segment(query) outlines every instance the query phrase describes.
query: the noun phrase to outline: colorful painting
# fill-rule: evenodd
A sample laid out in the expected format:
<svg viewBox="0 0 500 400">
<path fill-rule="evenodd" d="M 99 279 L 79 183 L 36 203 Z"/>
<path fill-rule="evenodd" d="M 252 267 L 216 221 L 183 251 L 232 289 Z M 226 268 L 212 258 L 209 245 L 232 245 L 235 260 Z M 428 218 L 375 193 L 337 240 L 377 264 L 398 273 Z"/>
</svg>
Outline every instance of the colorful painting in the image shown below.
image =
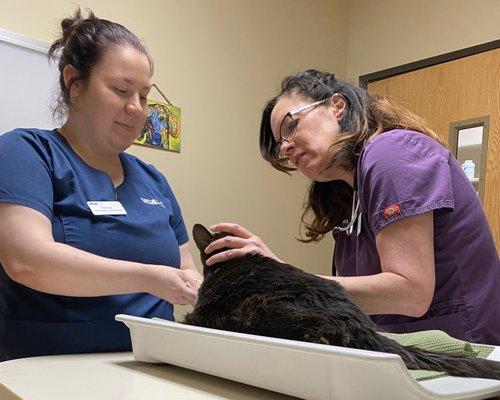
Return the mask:
<svg viewBox="0 0 500 400">
<path fill-rule="evenodd" d="M 135 144 L 158 148 L 176 152 L 180 152 L 181 144 L 180 118 L 181 112 L 180 108 L 172 105 L 159 102 L 158 101 L 148 100 L 148 117 L 144 128 L 139 138 L 134 141 Z"/>
</svg>

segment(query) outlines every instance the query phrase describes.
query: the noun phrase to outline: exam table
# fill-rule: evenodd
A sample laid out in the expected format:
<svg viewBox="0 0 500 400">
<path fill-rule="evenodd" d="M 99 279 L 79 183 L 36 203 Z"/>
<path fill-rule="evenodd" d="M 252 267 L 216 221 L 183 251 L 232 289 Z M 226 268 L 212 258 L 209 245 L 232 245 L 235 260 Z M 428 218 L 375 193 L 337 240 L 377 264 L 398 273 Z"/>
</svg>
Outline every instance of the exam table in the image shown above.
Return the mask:
<svg viewBox="0 0 500 400">
<path fill-rule="evenodd" d="M 483 399 L 500 397 L 500 381 L 471 378 L 444 377 L 418 382 L 411 377 L 398 355 L 382 353 L 234 333 L 184 325 L 169 321 L 120 315 L 115 318 L 129 326 L 134 353 L 112 353 L 34 357 L 0 363 L 0 399 L 52 400 L 65 399 L 161 399 L 178 400 L 218 399 L 245 400 L 305 398 L 323 400 L 378 399 L 389 400 L 444 399 Z M 496 347 L 488 358 L 500 360 L 500 347 Z"/>
</svg>

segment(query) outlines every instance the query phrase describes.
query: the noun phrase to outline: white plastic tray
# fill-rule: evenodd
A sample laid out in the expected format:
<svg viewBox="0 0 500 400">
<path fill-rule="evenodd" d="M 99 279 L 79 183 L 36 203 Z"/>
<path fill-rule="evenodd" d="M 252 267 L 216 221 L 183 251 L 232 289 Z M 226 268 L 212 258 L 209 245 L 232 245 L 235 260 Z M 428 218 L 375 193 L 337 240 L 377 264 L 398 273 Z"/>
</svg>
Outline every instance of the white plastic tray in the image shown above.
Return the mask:
<svg viewBox="0 0 500 400">
<path fill-rule="evenodd" d="M 201 328 L 158 319 L 149 319 L 119 314 L 115 319 L 123 322 L 130 328 L 134 358 L 139 361 L 158 363 L 167 363 L 289 395 L 307 399 L 323 400 L 378 399 L 388 400 L 439 399 L 482 399 L 500 396 L 500 381 L 471 378 L 444 377 L 419 383 L 411 377 L 399 356 L 392 354 L 330 346 Z M 500 351 L 495 353 L 500 357 Z"/>
</svg>

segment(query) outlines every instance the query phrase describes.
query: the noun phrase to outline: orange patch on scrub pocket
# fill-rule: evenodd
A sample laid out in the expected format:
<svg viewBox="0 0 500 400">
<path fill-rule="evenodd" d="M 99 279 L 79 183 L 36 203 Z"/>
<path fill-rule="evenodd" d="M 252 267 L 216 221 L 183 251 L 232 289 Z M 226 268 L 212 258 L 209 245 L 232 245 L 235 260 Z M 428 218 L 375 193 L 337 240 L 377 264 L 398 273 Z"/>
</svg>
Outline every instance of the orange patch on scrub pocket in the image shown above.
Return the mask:
<svg viewBox="0 0 500 400">
<path fill-rule="evenodd" d="M 399 214 L 401 213 L 401 209 L 400 204 L 392 204 L 384 209 L 383 214 L 386 219 L 394 215 Z"/>
</svg>

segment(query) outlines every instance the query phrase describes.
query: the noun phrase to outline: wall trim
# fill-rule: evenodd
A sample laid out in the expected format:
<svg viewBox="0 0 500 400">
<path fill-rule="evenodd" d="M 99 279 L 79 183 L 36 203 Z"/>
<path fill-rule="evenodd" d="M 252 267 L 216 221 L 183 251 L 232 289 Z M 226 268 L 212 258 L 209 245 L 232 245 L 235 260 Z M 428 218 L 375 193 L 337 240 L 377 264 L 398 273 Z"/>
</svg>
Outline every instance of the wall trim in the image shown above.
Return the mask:
<svg viewBox="0 0 500 400">
<path fill-rule="evenodd" d="M 44 54 L 48 54 L 50 47 L 48 43 L 14 32 L 1 28 L 0 29 L 0 41 L 2 41 L 43 53 Z"/>
<path fill-rule="evenodd" d="M 366 89 L 368 84 L 374 82 L 391 77 L 405 73 L 439 64 L 465 57 L 500 48 L 500 39 L 463 49 L 440 55 L 417 61 L 383 70 L 360 76 L 359 79 L 359 85 Z"/>
</svg>

